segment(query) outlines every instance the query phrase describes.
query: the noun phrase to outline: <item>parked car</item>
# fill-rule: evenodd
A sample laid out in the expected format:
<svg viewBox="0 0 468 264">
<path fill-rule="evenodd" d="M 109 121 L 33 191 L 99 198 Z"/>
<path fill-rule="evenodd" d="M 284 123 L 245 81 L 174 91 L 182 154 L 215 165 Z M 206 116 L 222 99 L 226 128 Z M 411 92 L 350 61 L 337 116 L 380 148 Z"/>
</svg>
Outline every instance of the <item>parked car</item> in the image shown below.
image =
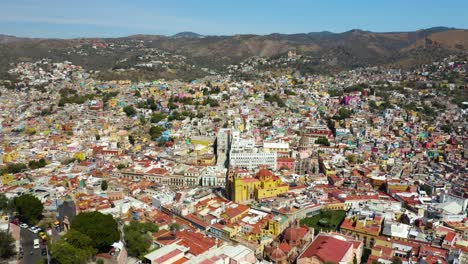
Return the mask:
<svg viewBox="0 0 468 264">
<path fill-rule="evenodd" d="M 28 228 L 29 226 L 25 223 L 23 223 L 19 225 L 21 226 L 19 227 L 24 228 Z"/>
<path fill-rule="evenodd" d="M 47 254 L 47 249 L 46 248 L 42 248 L 41 253 L 42 256 L 46 256 Z"/>
<path fill-rule="evenodd" d="M 40 248 L 39 239 L 34 239 L 33 245 L 34 249 L 36 249 Z"/>
<path fill-rule="evenodd" d="M 42 232 L 42 229 L 36 226 L 32 226 L 34 227 L 30 227 L 29 230 L 34 233 L 36 234 L 40 232 L 41 230 Z"/>
<path fill-rule="evenodd" d="M 46 233 L 42 231 L 38 233 L 38 236 L 42 239 L 46 239 L 47 237 Z"/>
<path fill-rule="evenodd" d="M 38 235 L 41 239 L 45 240 L 47 237 L 46 233 L 42 231 L 38 233 Z"/>
</svg>

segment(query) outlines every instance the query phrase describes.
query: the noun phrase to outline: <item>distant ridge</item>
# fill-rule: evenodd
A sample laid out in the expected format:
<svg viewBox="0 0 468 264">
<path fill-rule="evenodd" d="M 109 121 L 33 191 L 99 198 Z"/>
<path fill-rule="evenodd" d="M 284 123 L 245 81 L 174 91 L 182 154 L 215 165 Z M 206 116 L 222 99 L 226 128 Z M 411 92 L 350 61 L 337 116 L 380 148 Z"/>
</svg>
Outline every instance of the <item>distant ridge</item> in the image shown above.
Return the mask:
<svg viewBox="0 0 468 264">
<path fill-rule="evenodd" d="M 190 32 L 186 31 L 187 32 L 180 32 L 171 36 L 174 38 L 183 38 L 181 37 L 190 38 L 199 38 L 204 36 L 202 35 L 194 32 Z"/>
<path fill-rule="evenodd" d="M 309 56 L 308 63 L 300 69 L 304 72 L 326 72 L 378 65 L 394 65 L 399 68 L 408 68 L 424 63 L 428 63 L 455 53 L 468 52 L 468 30 L 443 27 L 435 27 L 409 32 L 373 32 L 365 30 L 353 29 L 345 32 L 337 33 L 327 31 L 289 34 L 274 33 L 267 35 L 243 34 L 224 36 L 203 35 L 192 32 L 181 32 L 171 36 L 142 34 L 116 38 L 88 38 L 66 39 L 24 38 L 4 35 L 0 35 L 0 74 L 7 71 L 11 62 L 49 58 L 55 61 L 70 61 L 91 70 L 107 70 L 120 67 L 119 61 L 134 61 L 149 48 L 184 56 L 194 67 L 185 67 L 186 71 L 207 68 L 221 72 L 231 64 L 236 64 L 255 55 L 266 58 L 287 55 L 288 51 L 295 50 L 298 55 Z M 104 50 L 91 48 L 97 42 L 106 42 L 110 45 L 122 47 Z M 69 53 L 68 51 L 82 49 L 82 53 L 87 54 L 92 51 L 92 56 Z"/>
</svg>

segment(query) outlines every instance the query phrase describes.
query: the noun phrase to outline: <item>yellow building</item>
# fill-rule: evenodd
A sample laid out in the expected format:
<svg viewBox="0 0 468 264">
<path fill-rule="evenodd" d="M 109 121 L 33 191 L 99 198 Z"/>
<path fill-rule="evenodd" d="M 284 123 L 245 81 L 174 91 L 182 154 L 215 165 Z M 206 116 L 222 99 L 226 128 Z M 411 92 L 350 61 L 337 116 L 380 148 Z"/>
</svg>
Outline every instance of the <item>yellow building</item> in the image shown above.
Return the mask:
<svg viewBox="0 0 468 264">
<path fill-rule="evenodd" d="M 15 179 L 13 175 L 10 174 L 6 174 L 1 176 L 0 175 L 2 183 L 4 186 L 9 185 L 10 185 L 11 182 Z"/>
<path fill-rule="evenodd" d="M 361 219 L 357 215 L 349 218 L 345 218 L 340 227 L 340 230 L 346 234 L 356 236 L 359 240 L 363 241 L 365 247 L 373 248 L 377 239 L 378 238 L 382 228 L 382 224 L 383 218 L 379 216 L 376 216 L 372 218 L 365 217 Z"/>
<path fill-rule="evenodd" d="M 285 216 L 275 216 L 274 218 L 269 220 L 267 226 L 264 230 L 268 233 L 274 236 L 277 236 L 283 232 L 287 227 L 289 222 L 287 220 L 289 219 Z"/>
<path fill-rule="evenodd" d="M 85 153 L 83 152 L 76 152 L 73 156 L 73 158 L 81 161 L 85 160 L 86 156 L 85 158 Z"/>
<path fill-rule="evenodd" d="M 202 165 L 203 166 L 210 166 L 215 165 L 216 161 L 216 158 L 214 154 L 203 154 L 198 160 L 198 164 Z"/>
<path fill-rule="evenodd" d="M 257 200 L 272 197 L 278 196 L 280 194 L 285 193 L 289 191 L 289 186 L 283 183 L 279 177 L 272 174 L 269 170 L 265 169 L 260 169 L 260 170 L 255 177 L 247 176 L 241 176 L 235 173 L 231 173 L 228 180 L 228 189 L 230 196 L 231 200 L 237 203 L 247 202 L 251 200 Z"/>
<path fill-rule="evenodd" d="M 108 106 L 111 108 L 113 108 L 117 106 L 118 102 L 119 101 L 115 98 L 111 98 L 108 102 Z"/>
<path fill-rule="evenodd" d="M 331 161 L 329 160 L 320 159 L 319 161 L 319 165 L 321 169 L 326 176 L 332 175 L 336 175 L 336 173 Z"/>
<path fill-rule="evenodd" d="M 7 163 L 12 162 L 12 161 L 17 159 L 19 155 L 18 154 L 16 151 L 10 151 L 12 152 L 4 153 L 3 158 L 3 163 Z"/>
<path fill-rule="evenodd" d="M 345 203 L 337 201 L 336 202 L 328 203 L 324 205 L 323 204 L 323 209 L 332 210 L 345 210 Z"/>
</svg>

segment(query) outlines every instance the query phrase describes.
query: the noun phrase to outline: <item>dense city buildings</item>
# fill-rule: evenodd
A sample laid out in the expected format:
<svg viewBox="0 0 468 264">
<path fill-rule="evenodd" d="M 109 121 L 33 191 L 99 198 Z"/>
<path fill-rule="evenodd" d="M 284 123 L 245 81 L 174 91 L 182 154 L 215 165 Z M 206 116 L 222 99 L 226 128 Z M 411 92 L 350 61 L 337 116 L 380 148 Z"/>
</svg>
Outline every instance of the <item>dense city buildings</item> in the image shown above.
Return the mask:
<svg viewBox="0 0 468 264">
<path fill-rule="evenodd" d="M 309 58 L 294 49 L 276 58 L 252 58 L 237 64 L 229 65 L 224 73 L 211 72 L 190 82 L 166 78 L 132 80 L 124 75 L 131 68 L 122 68 L 122 78 L 103 79 L 93 71 L 68 61 L 45 59 L 10 64 L 9 74 L 16 78 L 0 82 L 0 153 L 1 229 L 11 233 L 22 263 L 34 263 L 48 256 L 60 263 L 310 263 L 460 264 L 468 263 L 467 109 L 468 71 L 467 53 L 461 53 L 408 69 L 395 66 L 363 67 L 328 74 L 292 72 L 272 74 L 266 66 L 285 65 Z M 139 55 L 131 66 L 140 69 L 166 69 L 192 67 L 185 57 L 151 48 L 148 41 L 130 42 Z M 128 44 L 111 40 L 95 40 L 90 49 L 105 53 Z M 82 56 L 86 46 L 77 44 L 70 52 Z M 249 72 L 256 78 L 241 78 Z M 42 243 L 34 248 L 35 238 Z"/>
</svg>

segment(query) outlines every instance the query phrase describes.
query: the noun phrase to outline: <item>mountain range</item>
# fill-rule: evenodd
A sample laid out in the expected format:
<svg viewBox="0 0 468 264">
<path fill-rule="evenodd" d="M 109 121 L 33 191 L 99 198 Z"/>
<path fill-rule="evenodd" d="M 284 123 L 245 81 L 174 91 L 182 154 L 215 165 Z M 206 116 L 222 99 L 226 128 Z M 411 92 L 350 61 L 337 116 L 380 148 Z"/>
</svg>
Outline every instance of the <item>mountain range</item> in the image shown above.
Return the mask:
<svg viewBox="0 0 468 264">
<path fill-rule="evenodd" d="M 46 57 L 56 60 L 69 60 L 76 64 L 97 70 L 104 70 L 112 68 L 118 61 L 138 53 L 138 47 L 152 48 L 185 56 L 196 66 L 220 70 L 231 64 L 238 63 L 252 56 L 270 57 L 281 56 L 294 49 L 298 54 L 310 56 L 315 59 L 314 64 L 323 64 L 323 67 L 313 68 L 318 71 L 340 70 L 373 65 L 389 65 L 401 67 L 410 67 L 423 63 L 427 63 L 450 54 L 468 51 L 468 30 L 443 27 L 436 27 L 410 32 L 395 32 L 379 33 L 355 29 L 341 33 L 333 33 L 329 31 L 292 34 L 210 36 L 205 36 L 191 32 L 182 32 L 172 36 L 152 35 L 135 35 L 117 38 L 48 39 L 40 38 L 22 38 L 4 35 L 0 35 L 0 71 L 5 70 L 5 64 L 25 60 L 33 60 Z M 89 56 L 85 59 L 66 51 L 88 43 L 96 42 L 111 43 L 126 43 L 127 49 L 116 49 L 111 52 Z"/>
</svg>

